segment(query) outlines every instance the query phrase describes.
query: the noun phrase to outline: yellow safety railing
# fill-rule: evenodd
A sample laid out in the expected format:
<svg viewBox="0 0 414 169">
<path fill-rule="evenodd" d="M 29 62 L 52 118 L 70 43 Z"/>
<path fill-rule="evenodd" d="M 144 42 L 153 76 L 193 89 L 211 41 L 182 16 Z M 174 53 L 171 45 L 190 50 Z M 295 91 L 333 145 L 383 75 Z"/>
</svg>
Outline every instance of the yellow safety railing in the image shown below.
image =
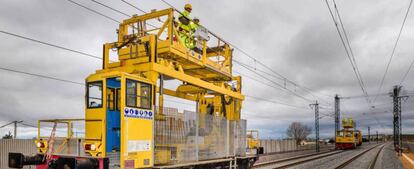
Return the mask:
<svg viewBox="0 0 414 169">
<path fill-rule="evenodd" d="M 55 139 L 64 140 L 57 147 L 57 149 L 49 153 L 61 153 L 70 140 L 75 139 L 79 139 L 81 138 L 76 138 L 74 137 L 73 128 L 73 122 L 77 122 L 100 121 L 102 123 L 103 121 L 99 119 L 50 119 L 46 120 L 38 120 L 38 134 L 36 142 L 35 140 L 36 145 L 39 150 L 39 152 L 44 153 L 48 151 L 49 144 L 51 144 L 49 139 Z M 45 128 L 44 123 L 49 123 L 56 124 L 55 126 L 54 124 L 52 129 L 51 127 L 51 132 L 55 131 L 56 133 L 57 124 L 62 124 L 65 125 L 66 131 L 66 136 L 53 136 L 53 138 L 49 135 L 42 135 L 40 130 Z M 103 123 L 102 126 L 104 126 Z"/>
<path fill-rule="evenodd" d="M 155 11 L 142 15 L 135 15 L 130 18 L 123 21 L 120 25 L 118 31 L 118 42 L 109 43 L 104 46 L 104 68 L 121 66 L 123 63 L 113 63 L 112 66 L 109 62 L 109 54 L 110 50 L 117 51 L 119 61 L 138 58 L 143 60 L 143 56 L 148 57 L 151 51 L 148 41 L 149 42 L 151 36 L 155 36 L 155 40 L 157 41 L 157 56 L 161 58 L 177 57 L 179 59 L 185 59 L 190 60 L 192 64 L 199 65 L 213 69 L 218 72 L 231 76 L 232 56 L 232 52 L 233 50 L 228 43 L 218 36 L 205 28 L 201 25 L 198 27 L 201 33 L 181 31 L 179 27 L 179 22 L 177 18 L 180 13 L 172 8 L 164 9 L 165 10 Z M 195 48 L 188 48 L 179 38 L 184 34 L 195 42 Z M 144 60 L 150 62 L 154 62 L 157 58 L 149 58 Z"/>
</svg>

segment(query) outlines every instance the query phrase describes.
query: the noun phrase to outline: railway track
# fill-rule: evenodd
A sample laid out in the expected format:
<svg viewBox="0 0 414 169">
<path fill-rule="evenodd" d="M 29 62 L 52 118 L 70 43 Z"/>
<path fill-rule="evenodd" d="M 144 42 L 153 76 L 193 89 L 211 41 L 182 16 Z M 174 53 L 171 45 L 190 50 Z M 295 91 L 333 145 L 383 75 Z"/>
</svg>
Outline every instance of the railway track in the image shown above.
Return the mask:
<svg viewBox="0 0 414 169">
<path fill-rule="evenodd" d="M 275 169 L 288 168 L 303 164 L 312 161 L 320 159 L 344 152 L 348 152 L 350 151 L 335 150 L 337 151 L 332 151 L 319 153 L 315 153 L 303 155 L 296 156 L 287 158 L 269 161 L 258 163 L 253 166 L 253 168 L 271 168 Z M 370 162 L 368 166 L 368 169 L 372 169 L 374 168 L 379 155 L 386 144 L 379 144 L 357 153 L 357 154 L 352 156 L 339 164 L 331 168 L 336 169 L 340 169 L 345 168 L 360 157 L 367 153 L 371 151 L 375 151 L 375 155 L 374 157 Z"/>
<path fill-rule="evenodd" d="M 375 152 L 375 156 L 374 157 L 370 162 L 368 166 L 368 169 L 372 169 L 374 168 L 377 161 L 379 155 L 385 146 L 387 144 L 385 143 L 367 149 L 349 158 L 343 162 L 334 167 L 334 169 L 342 169 L 347 167 L 352 163 L 354 162 L 361 157 L 371 151 L 373 151 Z M 360 167 L 362 167 L 361 165 Z"/>
<path fill-rule="evenodd" d="M 268 153 L 259 155 L 259 160 L 255 162 L 257 163 L 261 163 L 276 159 L 281 159 L 285 158 L 298 156 L 302 155 L 313 154 L 318 154 L 332 151 L 334 150 L 334 146 L 325 146 L 327 147 L 322 147 L 320 148 L 320 152 L 316 153 L 314 148 L 312 149 L 306 149 L 293 151 L 277 152 Z"/>
<path fill-rule="evenodd" d="M 253 167 L 254 168 L 272 168 L 274 169 L 285 168 L 297 165 L 308 162 L 314 160 L 319 159 L 336 154 L 343 152 L 342 150 L 336 150 L 334 151 L 325 152 L 319 153 L 315 153 L 303 155 L 296 156 L 287 158 L 269 161 L 255 164 Z"/>
<path fill-rule="evenodd" d="M 293 153 L 300 152 L 313 151 L 316 149 L 314 148 L 308 148 L 310 149 L 305 149 L 290 151 L 279 152 L 275 152 L 267 153 L 259 155 L 261 157 L 263 157 L 275 155 L 289 153 Z M 329 151 L 334 149 L 336 147 L 333 145 L 329 146 L 326 146 L 320 147 L 320 152 L 324 152 Z"/>
</svg>

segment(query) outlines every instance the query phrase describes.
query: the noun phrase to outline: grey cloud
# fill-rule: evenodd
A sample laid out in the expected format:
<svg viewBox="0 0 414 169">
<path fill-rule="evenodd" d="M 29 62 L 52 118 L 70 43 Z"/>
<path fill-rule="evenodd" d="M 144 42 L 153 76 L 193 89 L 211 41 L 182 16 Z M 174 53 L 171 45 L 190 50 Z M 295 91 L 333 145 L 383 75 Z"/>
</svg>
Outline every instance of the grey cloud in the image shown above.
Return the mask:
<svg viewBox="0 0 414 169">
<path fill-rule="evenodd" d="M 235 44 L 290 79 L 313 90 L 323 104 L 333 103 L 333 96 L 337 93 L 343 96 L 362 95 L 327 9 L 323 1 L 305 0 L 284 1 L 280 0 L 242 1 L 208 1 L 192 0 L 194 8 L 192 16 L 201 17 L 201 22 L 228 41 Z M 101 56 L 102 44 L 116 40 L 115 30 L 118 24 L 63 0 L 32 1 L 14 0 L 5 0 L 0 3 L 0 29 L 5 30 Z M 397 2 L 390 0 L 353 1 L 337 1 L 362 75 L 369 94 L 375 94 L 387 62 L 408 2 Z M 0 71 L 1 82 L 0 87 L 3 91 L 0 97 L 0 124 L 24 118 L 33 124 L 37 119 L 82 117 L 84 106 L 84 88 L 80 86 Z M 0 55 L 2 59 L 0 66 L 82 82 L 85 77 L 101 67 L 101 61 L 1 34 Z M 249 128 L 262 130 L 264 138 L 276 138 L 285 137 L 284 132 L 290 122 L 301 121 L 313 127 L 314 111 L 291 108 L 272 103 L 247 98 L 243 106 L 243 118 L 247 118 Z M 370 112 L 364 99 L 344 100 L 341 106 L 345 116 L 353 117 L 362 126 L 370 125 L 381 131 L 390 132 L 392 105 L 379 106 Z M 411 12 L 384 85 L 382 92 L 388 92 L 401 78 L 408 65 L 413 59 L 414 48 L 410 47 L 414 38 L 412 16 Z M 276 90 L 244 77 L 243 93 L 308 108 L 309 102 L 280 90 Z M 404 131 L 414 131 L 412 120 L 414 112 L 413 104 L 409 101 L 404 108 Z M 130 1 L 147 11 L 151 9 L 161 9 L 168 6 L 159 1 L 147 0 L 138 2 Z M 333 135 L 333 118 L 322 118 L 321 123 L 321 136 L 326 137 Z M 101 0 L 100 1 L 130 14 L 141 13 L 119 1 Z M 77 1 L 117 19 L 121 20 L 125 17 L 88 1 Z M 235 50 L 235 59 L 259 68 L 265 69 Z M 316 100 L 307 92 L 288 84 L 288 88 L 312 100 Z M 413 90 L 414 79 L 411 72 L 404 84 L 407 90 Z M 265 81 L 239 66 L 234 66 L 238 71 Z M 391 97 L 379 97 L 376 104 L 391 102 Z M 178 2 L 168 1 L 180 9 L 187 1 Z M 326 113 L 333 112 L 332 104 L 322 111 Z M 384 124 L 384 128 L 378 125 L 374 117 Z M 179 105 L 187 109 L 194 109 L 190 106 Z M 279 84 L 284 82 L 275 79 Z"/>
</svg>

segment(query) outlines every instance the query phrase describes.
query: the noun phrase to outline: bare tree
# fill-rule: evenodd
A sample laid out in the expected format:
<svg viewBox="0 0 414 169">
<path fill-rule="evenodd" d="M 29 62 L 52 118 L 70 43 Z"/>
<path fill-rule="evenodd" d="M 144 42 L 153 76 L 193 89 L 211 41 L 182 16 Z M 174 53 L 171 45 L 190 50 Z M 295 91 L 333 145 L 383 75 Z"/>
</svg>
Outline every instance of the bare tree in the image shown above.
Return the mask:
<svg viewBox="0 0 414 169">
<path fill-rule="evenodd" d="M 286 132 L 287 136 L 296 140 L 296 143 L 299 145 L 301 141 L 306 139 L 310 134 L 312 130 L 310 127 L 299 122 L 292 122 L 288 128 Z"/>
<path fill-rule="evenodd" d="M 12 139 L 13 137 L 13 136 L 10 131 L 1 138 L 3 139 Z"/>
</svg>

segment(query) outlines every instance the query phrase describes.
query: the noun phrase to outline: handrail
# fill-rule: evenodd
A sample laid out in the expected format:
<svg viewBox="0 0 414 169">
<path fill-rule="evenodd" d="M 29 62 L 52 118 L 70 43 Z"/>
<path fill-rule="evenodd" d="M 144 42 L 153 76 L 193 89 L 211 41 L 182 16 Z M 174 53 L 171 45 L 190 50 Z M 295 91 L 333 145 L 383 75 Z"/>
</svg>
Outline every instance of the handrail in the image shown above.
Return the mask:
<svg viewBox="0 0 414 169">
<path fill-rule="evenodd" d="M 204 27 L 210 34 L 214 36 L 221 41 L 222 41 L 226 44 L 231 44 L 229 43 L 221 38 L 221 37 L 211 31 L 206 27 L 200 24 L 199 25 Z M 191 21 L 192 21 L 194 20 L 183 15 L 183 13 L 179 10 L 173 7 L 171 7 L 172 9 L 182 15 L 186 18 L 190 20 Z"/>
<path fill-rule="evenodd" d="M 199 66 L 206 69 L 211 76 L 206 75 L 205 79 L 217 80 L 216 78 L 220 78 L 231 79 L 233 50 L 230 45 L 220 37 L 210 31 L 200 24 L 199 34 L 193 31 L 181 31 L 179 22 L 177 19 L 177 12 L 182 13 L 174 8 L 168 8 L 163 10 L 155 11 L 141 15 L 134 15 L 130 18 L 124 20 L 120 23 L 118 31 L 118 41 L 104 44 L 103 61 L 103 69 L 121 67 L 125 65 L 132 65 L 138 63 L 155 62 L 159 62 L 158 58 L 162 59 L 166 56 L 168 61 L 172 57 L 176 60 L 181 61 L 187 59 L 189 62 L 178 63 L 185 68 Z M 117 52 L 118 61 L 110 63 L 110 53 Z M 155 25 L 154 28 L 147 28 L 145 23 L 161 21 Z M 185 40 L 190 38 L 190 43 Z"/>
<path fill-rule="evenodd" d="M 90 121 L 104 121 L 100 119 L 82 119 L 78 118 L 80 119 L 48 119 L 38 120 L 38 139 L 48 138 L 40 135 L 41 123 L 52 123 L 63 124 L 67 124 L 67 131 L 68 136 L 66 137 L 56 137 L 59 138 L 71 138 L 73 134 L 71 130 L 70 129 L 72 126 L 72 122 L 76 122 L 83 121 L 87 122 Z"/>
<path fill-rule="evenodd" d="M 133 25 L 137 24 L 141 22 L 145 22 L 149 20 L 156 19 L 167 16 L 169 16 L 166 21 L 162 22 L 162 26 L 159 27 L 155 26 L 155 28 L 150 30 L 141 30 L 144 32 L 148 32 L 156 30 L 160 30 L 161 32 L 156 33 L 159 35 L 163 32 L 166 27 L 168 27 L 168 29 L 172 29 L 171 26 L 173 26 L 175 30 L 179 27 L 176 20 L 175 19 L 174 12 L 177 12 L 179 14 L 183 14 L 182 12 L 174 8 L 167 8 L 167 9 L 156 11 L 141 15 L 135 15 L 128 19 L 125 19 L 120 25 L 119 33 L 119 37 L 118 39 L 119 41 L 123 41 L 124 36 L 128 34 L 128 31 L 125 30 L 128 29 L 127 25 Z M 231 45 L 230 44 L 219 36 L 208 29 L 204 26 L 204 25 L 200 24 L 198 25 L 206 29 L 209 35 L 213 36 L 214 38 L 218 40 L 217 48 L 219 46 Z M 169 37 L 173 34 L 174 30 L 168 30 L 169 34 L 167 37 L 171 39 L 173 38 Z M 191 21 L 193 21 L 194 20 L 185 16 L 183 17 L 185 17 Z M 206 46 L 209 48 L 213 48 L 213 46 Z"/>
</svg>

